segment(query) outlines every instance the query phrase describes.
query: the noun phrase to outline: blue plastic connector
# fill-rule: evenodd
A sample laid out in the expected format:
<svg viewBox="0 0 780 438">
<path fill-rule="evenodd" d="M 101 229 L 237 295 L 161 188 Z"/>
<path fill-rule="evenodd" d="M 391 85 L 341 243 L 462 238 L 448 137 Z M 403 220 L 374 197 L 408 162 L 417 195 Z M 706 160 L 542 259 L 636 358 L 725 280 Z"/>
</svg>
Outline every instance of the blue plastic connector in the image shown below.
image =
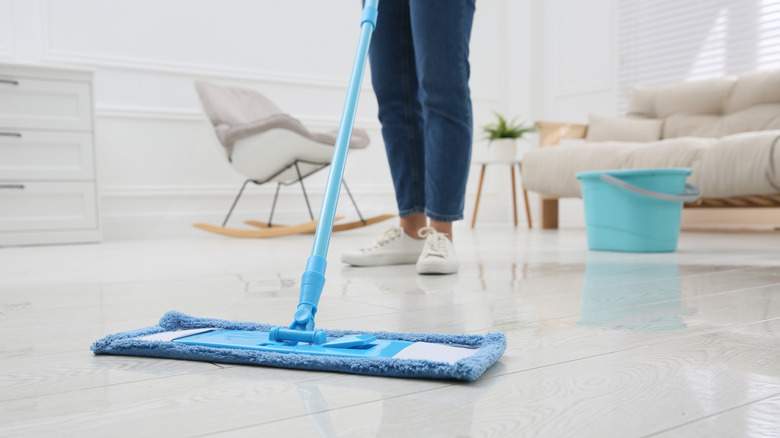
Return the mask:
<svg viewBox="0 0 780 438">
<path fill-rule="evenodd" d="M 269 340 L 275 342 L 282 342 L 295 343 L 302 342 L 317 345 L 321 345 L 327 343 L 327 337 L 325 332 L 320 330 L 311 330 L 287 329 L 280 327 L 273 327 L 269 333 Z"/>
<path fill-rule="evenodd" d="M 367 0 L 364 5 L 361 26 L 367 22 L 371 24 L 373 28 L 375 28 L 378 14 L 378 0 L 373 1 L 371 0 Z"/>
<path fill-rule="evenodd" d="M 293 323 L 286 329 L 279 327 L 273 328 L 269 334 L 269 340 L 280 342 L 304 342 L 316 344 L 322 344 L 327 342 L 325 331 L 315 331 L 315 317 L 319 300 L 325 283 L 324 273 L 328 262 L 322 256 L 312 255 L 308 259 L 305 272 L 302 276 L 299 303 L 293 318 Z"/>
</svg>

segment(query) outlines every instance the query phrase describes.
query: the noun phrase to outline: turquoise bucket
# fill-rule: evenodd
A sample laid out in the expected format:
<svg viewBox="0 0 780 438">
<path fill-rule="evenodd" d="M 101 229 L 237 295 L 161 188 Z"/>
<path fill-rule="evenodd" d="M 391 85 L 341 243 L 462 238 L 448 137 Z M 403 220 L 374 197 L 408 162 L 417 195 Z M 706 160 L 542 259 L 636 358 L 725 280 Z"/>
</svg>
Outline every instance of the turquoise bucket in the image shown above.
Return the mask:
<svg viewBox="0 0 780 438">
<path fill-rule="evenodd" d="M 585 207 L 585 215 L 588 246 L 591 250 L 636 252 L 674 252 L 677 247 L 683 203 L 697 200 L 700 196 L 700 192 L 696 187 L 686 184 L 686 178 L 692 173 L 690 168 L 667 168 L 662 169 L 608 170 L 604 171 L 580 172 L 576 176 L 581 182 L 581 189 Z"/>
</svg>

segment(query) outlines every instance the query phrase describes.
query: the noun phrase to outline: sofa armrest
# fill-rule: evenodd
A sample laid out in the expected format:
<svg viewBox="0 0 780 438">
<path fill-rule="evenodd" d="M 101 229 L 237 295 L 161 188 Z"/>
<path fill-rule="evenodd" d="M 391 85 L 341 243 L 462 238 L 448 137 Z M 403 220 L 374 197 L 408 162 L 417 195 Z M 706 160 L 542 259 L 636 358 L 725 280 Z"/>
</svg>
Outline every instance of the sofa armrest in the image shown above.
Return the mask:
<svg viewBox="0 0 780 438">
<path fill-rule="evenodd" d="M 541 147 L 547 146 L 558 145 L 561 138 L 573 138 L 578 139 L 585 138 L 589 125 L 568 123 L 550 122 L 539 121 L 534 124 L 538 128 L 540 144 Z"/>
</svg>

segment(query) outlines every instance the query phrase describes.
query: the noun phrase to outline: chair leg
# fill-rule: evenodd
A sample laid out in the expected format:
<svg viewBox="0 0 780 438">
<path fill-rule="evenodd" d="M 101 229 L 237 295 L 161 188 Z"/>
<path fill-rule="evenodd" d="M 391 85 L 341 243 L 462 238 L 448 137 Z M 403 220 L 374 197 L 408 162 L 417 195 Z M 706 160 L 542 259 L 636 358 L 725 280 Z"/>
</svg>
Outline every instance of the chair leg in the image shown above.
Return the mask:
<svg viewBox="0 0 780 438">
<path fill-rule="evenodd" d="M 294 164 L 297 174 L 299 182 L 300 182 L 303 193 L 310 216 L 311 220 L 314 220 L 314 217 L 309 201 L 305 188 L 301 174 L 298 164 L 297 160 Z"/>
<path fill-rule="evenodd" d="M 222 226 L 225 227 L 232 213 L 246 186 L 251 180 L 247 179 L 243 184 L 231 207 L 230 208 L 228 213 L 223 222 Z"/>
<path fill-rule="evenodd" d="M 514 168 L 513 164 L 510 168 L 511 177 L 512 193 L 513 208 L 514 218 L 514 226 L 517 227 L 518 222 L 517 211 L 516 186 Z"/>
<path fill-rule="evenodd" d="M 526 216 L 528 227 L 530 230 L 532 227 L 532 220 L 529 205 L 528 195 L 527 191 L 523 185 L 522 187 L 522 163 L 518 163 L 518 172 L 520 179 L 521 184 L 523 193 Z"/>
<path fill-rule="evenodd" d="M 477 216 L 478 208 L 480 200 L 483 182 L 486 168 L 486 164 L 483 164 L 481 170 L 479 182 L 478 186 L 478 190 L 476 198 L 473 216 L 471 224 L 471 228 L 474 228 Z"/>
<path fill-rule="evenodd" d="M 530 229 L 532 228 L 532 221 L 529 203 L 527 190 L 523 189 L 523 194 L 526 213 L 526 217 L 529 230 Z"/>
<path fill-rule="evenodd" d="M 275 205 L 276 205 L 280 189 L 282 185 L 281 183 L 277 183 L 277 187 L 275 193 L 268 221 L 268 227 L 270 228 L 272 225 L 272 220 L 275 209 Z"/>
<path fill-rule="evenodd" d="M 345 180 L 342 177 L 342 184 L 350 199 L 357 213 L 360 220 L 363 225 L 366 225 L 366 222 L 361 213 L 347 185 Z"/>
</svg>

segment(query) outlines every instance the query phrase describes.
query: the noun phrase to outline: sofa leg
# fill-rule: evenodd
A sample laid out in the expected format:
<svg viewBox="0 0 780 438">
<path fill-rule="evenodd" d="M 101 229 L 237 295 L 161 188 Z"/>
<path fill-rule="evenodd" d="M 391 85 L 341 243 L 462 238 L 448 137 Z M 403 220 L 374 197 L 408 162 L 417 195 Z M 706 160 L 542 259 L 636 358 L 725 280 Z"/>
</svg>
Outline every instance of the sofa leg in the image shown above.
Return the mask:
<svg viewBox="0 0 780 438">
<path fill-rule="evenodd" d="M 540 220 L 542 229 L 558 229 L 558 210 L 559 200 L 556 198 L 547 198 L 541 197 L 540 202 Z"/>
</svg>

